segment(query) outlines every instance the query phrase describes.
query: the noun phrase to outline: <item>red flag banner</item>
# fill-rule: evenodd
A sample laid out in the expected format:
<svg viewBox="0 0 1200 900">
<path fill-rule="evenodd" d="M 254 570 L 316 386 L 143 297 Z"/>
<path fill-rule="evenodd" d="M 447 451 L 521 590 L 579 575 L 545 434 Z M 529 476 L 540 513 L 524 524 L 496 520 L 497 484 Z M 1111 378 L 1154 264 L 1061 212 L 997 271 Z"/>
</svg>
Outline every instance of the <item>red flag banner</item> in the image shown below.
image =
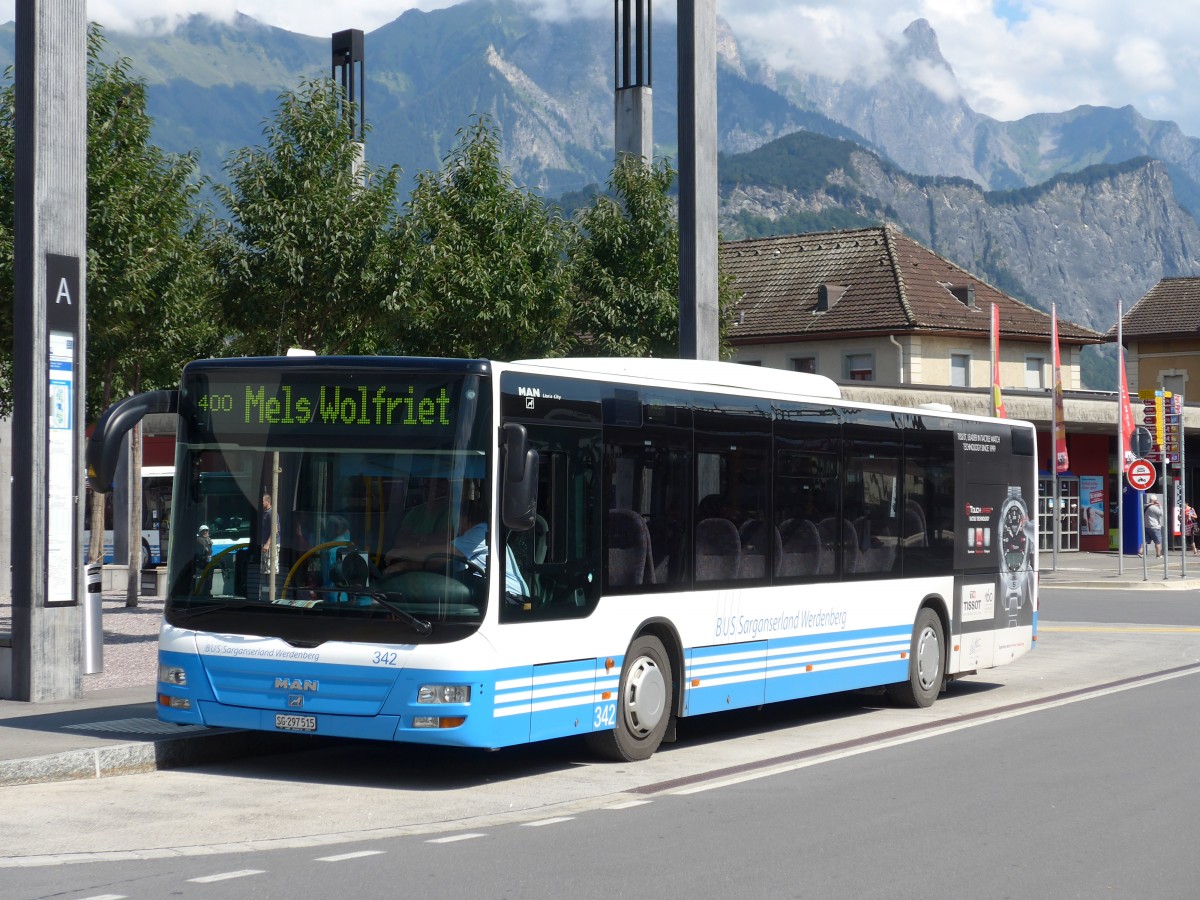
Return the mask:
<svg viewBox="0 0 1200 900">
<path fill-rule="evenodd" d="M 1053 380 L 1054 378 L 1053 399 L 1055 458 L 1056 473 L 1066 472 L 1070 466 L 1067 449 L 1063 388 L 1056 309 L 1056 305 L 1052 305 Z"/>
<path fill-rule="evenodd" d="M 999 318 L 999 310 L 997 305 L 993 303 L 991 309 L 991 334 L 992 376 L 992 412 L 994 417 L 1006 418 L 1007 415 L 1001 392 L 1000 379 Z"/>
<path fill-rule="evenodd" d="M 1123 468 L 1127 462 L 1127 457 L 1131 450 L 1131 439 L 1136 427 L 1128 389 L 1124 349 L 1118 344 L 1119 374 L 1119 381 L 1118 390 L 1119 394 L 1120 436 L 1120 464 Z"/>
</svg>

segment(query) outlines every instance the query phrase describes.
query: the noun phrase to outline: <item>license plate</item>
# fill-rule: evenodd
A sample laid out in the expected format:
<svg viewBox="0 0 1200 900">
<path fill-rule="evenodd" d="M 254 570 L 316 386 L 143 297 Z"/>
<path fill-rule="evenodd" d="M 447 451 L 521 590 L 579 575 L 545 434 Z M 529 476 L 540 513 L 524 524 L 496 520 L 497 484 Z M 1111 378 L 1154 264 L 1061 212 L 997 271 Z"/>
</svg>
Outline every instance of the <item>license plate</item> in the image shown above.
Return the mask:
<svg viewBox="0 0 1200 900">
<path fill-rule="evenodd" d="M 306 716 L 286 714 L 277 714 L 275 718 L 275 727 L 280 730 L 307 732 L 315 732 L 317 728 L 317 724 L 315 716 Z"/>
</svg>

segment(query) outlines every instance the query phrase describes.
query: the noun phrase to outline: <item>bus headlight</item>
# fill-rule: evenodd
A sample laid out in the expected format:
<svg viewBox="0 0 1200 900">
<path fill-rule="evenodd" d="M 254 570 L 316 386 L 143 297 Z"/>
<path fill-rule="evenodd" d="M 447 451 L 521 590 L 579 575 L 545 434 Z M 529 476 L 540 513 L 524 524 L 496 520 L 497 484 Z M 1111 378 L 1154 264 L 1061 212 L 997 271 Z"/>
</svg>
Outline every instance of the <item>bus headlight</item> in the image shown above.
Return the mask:
<svg viewBox="0 0 1200 900">
<path fill-rule="evenodd" d="M 170 666 L 159 663 L 158 670 L 158 681 L 177 686 L 186 686 L 187 682 L 186 671 L 182 667 Z"/>
<path fill-rule="evenodd" d="M 469 685 L 423 685 L 419 688 L 417 702 L 423 704 L 469 703 L 471 690 Z"/>
</svg>

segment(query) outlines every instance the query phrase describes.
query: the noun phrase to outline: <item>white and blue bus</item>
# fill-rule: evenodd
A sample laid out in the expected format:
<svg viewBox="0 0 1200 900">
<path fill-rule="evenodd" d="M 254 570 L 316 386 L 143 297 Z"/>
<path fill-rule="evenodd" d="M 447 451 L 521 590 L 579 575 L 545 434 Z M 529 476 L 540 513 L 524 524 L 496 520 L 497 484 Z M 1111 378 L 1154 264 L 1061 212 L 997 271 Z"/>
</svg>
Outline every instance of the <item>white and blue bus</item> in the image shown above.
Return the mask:
<svg viewBox="0 0 1200 900">
<path fill-rule="evenodd" d="M 88 444 L 89 477 L 95 489 L 107 488 L 120 435 L 148 411 L 179 414 L 167 599 L 160 638 L 157 703 L 160 719 L 178 723 L 489 748 L 582 734 L 603 756 L 644 759 L 674 734 L 679 717 L 882 685 L 902 705 L 928 706 L 952 679 L 1012 661 L 1034 648 L 1037 614 L 1036 517 L 1029 514 L 1037 473 L 1034 430 L 1028 423 L 851 402 L 825 377 L 699 361 L 568 359 L 508 363 L 447 359 L 288 357 L 199 361 L 186 366 L 180 389 L 132 396 L 106 412 Z M 197 528 L 219 520 L 227 540 L 207 557 L 193 552 Z"/>
<path fill-rule="evenodd" d="M 165 557 L 161 539 L 164 529 L 169 525 L 174 466 L 144 466 L 141 470 L 142 496 L 141 565 L 143 569 L 165 563 Z M 107 564 L 127 564 L 127 557 L 117 561 L 114 556 L 114 519 L 113 504 L 110 497 L 106 497 L 104 512 L 104 528 L 102 542 L 102 563 Z M 84 504 L 84 528 L 82 550 L 83 561 L 87 564 L 91 538 L 92 512 L 90 500 Z"/>
</svg>

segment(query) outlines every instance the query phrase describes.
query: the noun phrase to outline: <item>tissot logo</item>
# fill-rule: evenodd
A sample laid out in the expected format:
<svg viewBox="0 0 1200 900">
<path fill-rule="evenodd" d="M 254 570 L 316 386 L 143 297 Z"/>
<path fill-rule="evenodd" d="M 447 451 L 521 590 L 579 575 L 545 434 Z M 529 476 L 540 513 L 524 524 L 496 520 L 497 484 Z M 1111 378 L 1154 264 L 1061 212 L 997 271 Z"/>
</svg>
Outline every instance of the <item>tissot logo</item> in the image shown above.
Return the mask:
<svg viewBox="0 0 1200 900">
<path fill-rule="evenodd" d="M 274 681 L 274 688 L 295 691 L 316 692 L 320 689 L 318 680 L 308 680 L 296 678 L 276 677 Z"/>
</svg>

